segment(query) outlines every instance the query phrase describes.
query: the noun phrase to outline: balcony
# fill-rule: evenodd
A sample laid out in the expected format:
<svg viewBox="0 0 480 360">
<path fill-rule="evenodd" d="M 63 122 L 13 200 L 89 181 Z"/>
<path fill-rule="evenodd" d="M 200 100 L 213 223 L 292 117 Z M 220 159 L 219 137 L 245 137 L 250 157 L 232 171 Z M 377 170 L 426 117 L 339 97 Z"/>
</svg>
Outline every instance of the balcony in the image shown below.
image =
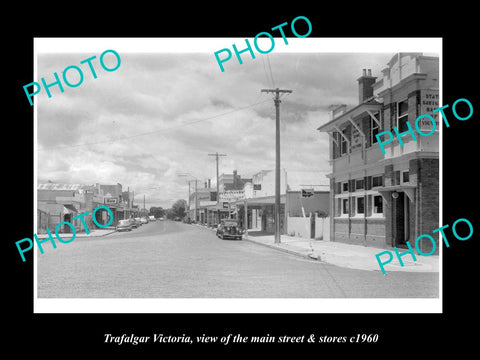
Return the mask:
<svg viewBox="0 0 480 360">
<path fill-rule="evenodd" d="M 402 147 L 396 137 L 391 143 L 384 145 L 385 149 L 385 156 L 382 152 L 378 144 L 374 144 L 367 148 L 362 147 L 340 157 L 331 160 L 330 162 L 333 172 L 337 172 L 345 170 L 351 170 L 364 165 L 373 164 L 382 160 L 390 159 L 402 156 L 406 154 L 416 152 L 435 153 L 439 153 L 439 134 L 438 131 L 427 137 L 418 136 L 416 141 L 411 138 L 406 136 L 402 138 L 403 144 Z"/>
<path fill-rule="evenodd" d="M 384 159 L 384 157 L 378 145 L 374 143 L 374 145 L 367 148 L 363 148 L 357 149 L 353 151 L 338 158 L 331 160 L 332 170 L 335 172 L 355 168 L 364 165 L 377 162 Z"/>
<path fill-rule="evenodd" d="M 385 149 L 385 154 L 384 158 L 389 159 L 401 156 L 410 153 L 414 152 L 437 153 L 439 152 L 439 132 L 437 131 L 431 135 L 426 137 L 418 135 L 416 135 L 417 141 L 413 140 L 411 136 L 406 136 L 402 138 L 403 146 L 401 146 L 399 140 L 395 137 L 391 143 L 384 145 Z"/>
</svg>

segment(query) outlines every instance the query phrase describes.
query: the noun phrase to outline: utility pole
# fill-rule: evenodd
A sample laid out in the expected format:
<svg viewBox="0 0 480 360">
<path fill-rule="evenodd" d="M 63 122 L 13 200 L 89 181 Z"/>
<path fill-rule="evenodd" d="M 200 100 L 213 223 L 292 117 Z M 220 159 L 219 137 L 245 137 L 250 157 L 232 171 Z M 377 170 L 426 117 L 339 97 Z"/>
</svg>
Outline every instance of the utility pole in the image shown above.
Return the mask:
<svg viewBox="0 0 480 360">
<path fill-rule="evenodd" d="M 280 178 L 280 101 L 280 93 L 292 93 L 292 90 L 282 90 L 278 88 L 274 89 L 261 89 L 261 92 L 271 93 L 275 93 L 274 101 L 276 110 L 276 155 L 275 178 L 275 238 L 274 243 L 280 243 Z"/>
<path fill-rule="evenodd" d="M 216 180 L 217 200 L 217 224 L 220 223 L 219 208 L 218 210 L 219 204 L 219 156 L 228 156 L 225 154 L 220 154 L 217 152 L 214 154 L 208 154 L 208 156 L 215 156 L 216 158 Z"/>
<path fill-rule="evenodd" d="M 189 211 L 190 209 L 190 183 L 191 181 L 195 181 L 195 209 L 194 213 L 195 219 L 194 218 L 195 223 L 197 221 L 198 207 L 198 179 L 194 176 L 189 173 L 177 173 L 177 176 L 182 177 L 191 177 L 195 179 L 196 180 L 191 180 L 187 181 L 189 185 Z"/>
<path fill-rule="evenodd" d="M 197 185 L 198 179 L 195 179 L 195 223 L 197 223 L 198 219 L 198 192 Z"/>
<path fill-rule="evenodd" d="M 190 185 L 190 181 L 188 181 L 189 188 L 188 197 L 188 216 L 190 219 L 191 200 L 190 201 L 191 194 Z M 191 219 L 190 220 L 191 222 Z"/>
<path fill-rule="evenodd" d="M 127 199 L 127 205 L 125 209 L 124 207 L 124 219 L 127 219 L 127 212 L 128 210 L 126 209 L 130 209 L 130 195 L 129 188 L 128 186 L 127 191 L 128 196 L 127 194 L 128 201 Z"/>
</svg>

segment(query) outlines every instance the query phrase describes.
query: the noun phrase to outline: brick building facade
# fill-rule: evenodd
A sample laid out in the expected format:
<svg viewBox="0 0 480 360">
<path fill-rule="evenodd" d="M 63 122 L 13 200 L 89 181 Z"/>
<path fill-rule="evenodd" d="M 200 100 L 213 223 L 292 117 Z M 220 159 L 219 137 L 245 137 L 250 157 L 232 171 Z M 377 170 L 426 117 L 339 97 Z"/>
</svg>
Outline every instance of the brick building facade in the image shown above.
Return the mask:
<svg viewBox="0 0 480 360">
<path fill-rule="evenodd" d="M 370 70 L 365 70 L 359 80 L 359 105 L 347 110 L 345 105 L 333 106 L 331 120 L 317 129 L 328 134 L 330 138 L 330 160 L 332 167 L 330 178 L 331 240 L 361 245 L 387 248 L 393 246 L 402 247 L 422 234 L 431 232 L 439 226 L 439 164 L 438 129 L 426 138 L 416 134 L 416 141 L 410 133 L 406 133 L 408 121 L 413 129 L 417 117 L 438 107 L 438 81 L 439 75 L 438 58 L 415 53 L 400 53 L 393 56 L 379 78 L 372 76 Z M 392 131 L 395 126 L 401 134 L 401 142 L 396 138 L 381 151 L 376 135 L 387 130 Z M 427 241 L 419 244 L 420 251 L 427 252 L 431 250 L 432 244 Z M 433 124 L 419 124 L 422 131 Z M 436 239 L 438 246 L 438 233 Z"/>
</svg>

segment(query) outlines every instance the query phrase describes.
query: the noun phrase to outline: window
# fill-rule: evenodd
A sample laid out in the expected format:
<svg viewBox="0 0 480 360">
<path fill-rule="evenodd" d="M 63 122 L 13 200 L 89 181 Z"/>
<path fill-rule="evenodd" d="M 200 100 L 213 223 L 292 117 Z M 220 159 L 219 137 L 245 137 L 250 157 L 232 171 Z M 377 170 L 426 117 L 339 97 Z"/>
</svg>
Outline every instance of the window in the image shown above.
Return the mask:
<svg viewBox="0 0 480 360">
<path fill-rule="evenodd" d="M 342 186 L 341 182 L 336 182 L 335 185 L 335 189 L 334 187 L 335 194 L 340 194 L 342 191 Z"/>
<path fill-rule="evenodd" d="M 343 155 L 347 153 L 348 149 L 348 144 L 346 139 L 344 138 L 348 135 L 346 135 L 346 130 L 348 129 L 343 129 L 342 132 L 343 136 L 341 136 L 341 141 L 340 145 L 341 151 L 341 155 Z"/>
<path fill-rule="evenodd" d="M 397 128 L 399 132 L 403 132 L 407 130 L 408 129 L 406 124 L 408 121 L 408 99 L 405 100 L 397 103 Z"/>
<path fill-rule="evenodd" d="M 400 175 L 400 171 L 394 171 L 394 185 L 400 185 L 400 179 L 401 179 Z"/>
<path fill-rule="evenodd" d="M 373 214 L 383 214 L 383 199 L 381 195 L 375 195 L 373 198 Z"/>
<path fill-rule="evenodd" d="M 343 192 L 347 192 L 349 191 L 348 182 L 344 182 L 342 185 L 342 190 Z"/>
<path fill-rule="evenodd" d="M 373 176 L 372 179 L 372 187 L 378 187 L 383 186 L 383 176 L 381 175 L 379 176 Z"/>
<path fill-rule="evenodd" d="M 402 183 L 409 183 L 409 171 L 405 171 L 403 172 L 402 173 Z"/>
<path fill-rule="evenodd" d="M 356 202 L 356 213 L 359 214 L 364 214 L 365 208 L 365 198 L 363 197 L 357 197 Z"/>
<path fill-rule="evenodd" d="M 336 200 L 335 198 L 336 203 L 335 214 L 336 217 L 338 217 L 342 215 L 342 200 L 341 198 L 337 198 Z"/>
<path fill-rule="evenodd" d="M 342 199 L 342 214 L 344 215 L 348 215 L 349 213 L 349 199 Z"/>
<path fill-rule="evenodd" d="M 334 149 L 333 153 L 333 157 L 334 159 L 339 157 L 340 156 L 341 144 L 341 137 L 339 133 L 335 131 L 335 132 L 332 133 L 333 140 L 332 138 L 332 145 Z"/>
<path fill-rule="evenodd" d="M 364 189 L 364 179 L 359 179 L 361 180 L 356 180 L 355 183 L 355 189 L 357 190 Z"/>
<path fill-rule="evenodd" d="M 377 139 L 376 136 L 379 132 L 379 126 L 376 121 L 372 118 L 370 119 L 371 123 L 371 144 L 377 143 Z M 373 114 L 379 121 L 379 114 L 378 112 L 374 114 Z"/>
</svg>

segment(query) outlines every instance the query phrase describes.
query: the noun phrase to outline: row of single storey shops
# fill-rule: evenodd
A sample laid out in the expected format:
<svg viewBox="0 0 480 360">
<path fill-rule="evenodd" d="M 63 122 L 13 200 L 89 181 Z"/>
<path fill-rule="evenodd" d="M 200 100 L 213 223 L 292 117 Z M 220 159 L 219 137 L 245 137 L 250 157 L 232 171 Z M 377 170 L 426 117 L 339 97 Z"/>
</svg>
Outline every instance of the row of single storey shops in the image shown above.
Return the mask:
<svg viewBox="0 0 480 360">
<path fill-rule="evenodd" d="M 209 187 L 206 183 L 204 188 L 199 189 L 190 194 L 188 218 L 209 226 L 216 226 L 220 220 L 227 218 L 237 218 L 243 228 L 248 224 L 248 230 L 270 233 L 274 233 L 275 175 L 273 170 L 262 170 L 248 179 L 241 178 L 235 171 L 231 174 L 222 174 L 219 179 L 219 198 L 216 202 L 216 188 Z M 329 198 L 329 185 L 328 180 L 323 173 L 316 171 L 288 171 L 281 169 L 280 198 L 280 225 L 283 233 L 312 238 L 323 238 L 323 225 L 328 214 Z M 231 178 L 236 179 L 236 186 L 229 182 Z M 247 220 L 245 216 L 245 207 L 247 211 Z"/>
<path fill-rule="evenodd" d="M 282 234 L 293 235 L 383 248 L 404 246 L 422 234 L 429 234 L 439 226 L 439 127 L 438 114 L 431 111 L 439 107 L 439 58 L 432 56 L 425 56 L 420 53 L 396 53 L 378 76 L 373 76 L 370 69 L 363 69 L 363 73 L 358 79 L 358 105 L 348 108 L 343 104 L 331 105 L 330 120 L 318 127 L 319 133 L 328 134 L 331 171 L 327 174 L 316 172 L 295 172 L 282 169 L 281 184 L 281 204 L 280 217 Z M 205 188 L 190 194 L 189 203 L 189 217 L 203 223 L 214 226 L 221 218 L 236 217 L 251 230 L 274 233 L 274 171 L 260 171 L 249 179 L 238 178 L 235 186 L 228 188 L 225 181 L 220 180 L 219 200 L 216 199 L 216 190 L 205 184 Z M 436 120 L 436 130 L 429 136 L 412 136 L 406 123 L 414 124 L 417 117 L 423 114 L 430 114 Z M 396 137 L 385 146 L 385 154 L 381 150 L 375 135 L 387 130 L 394 133 L 394 128 L 401 134 L 400 140 Z M 434 244 L 426 241 L 418 243 L 420 250 L 428 254 Z M 425 133 L 430 132 L 433 124 L 427 121 L 420 123 L 420 129 Z M 435 238 L 438 252 L 438 233 Z M 245 205 L 247 209 L 247 219 L 245 219 Z M 323 228 L 317 226 L 321 221 Z"/>
<path fill-rule="evenodd" d="M 122 185 L 118 183 L 111 185 L 98 184 L 92 185 L 56 183 L 49 182 L 37 184 L 37 234 L 45 233 L 47 228 L 54 232 L 57 225 L 63 222 L 68 222 L 72 224 L 77 232 L 85 231 L 81 218 L 73 219 L 79 215 L 87 212 L 88 214 L 82 217 L 89 230 L 98 228 L 92 218 L 95 208 L 95 219 L 98 224 L 103 225 L 109 224 L 111 219 L 107 207 L 113 215 L 113 218 L 110 226 L 115 226 L 119 220 L 147 215 L 147 210 L 133 204 L 134 199 L 133 192 L 128 191 L 122 191 Z M 67 224 L 63 224 L 59 231 L 62 232 L 72 232 L 71 227 Z"/>
</svg>

